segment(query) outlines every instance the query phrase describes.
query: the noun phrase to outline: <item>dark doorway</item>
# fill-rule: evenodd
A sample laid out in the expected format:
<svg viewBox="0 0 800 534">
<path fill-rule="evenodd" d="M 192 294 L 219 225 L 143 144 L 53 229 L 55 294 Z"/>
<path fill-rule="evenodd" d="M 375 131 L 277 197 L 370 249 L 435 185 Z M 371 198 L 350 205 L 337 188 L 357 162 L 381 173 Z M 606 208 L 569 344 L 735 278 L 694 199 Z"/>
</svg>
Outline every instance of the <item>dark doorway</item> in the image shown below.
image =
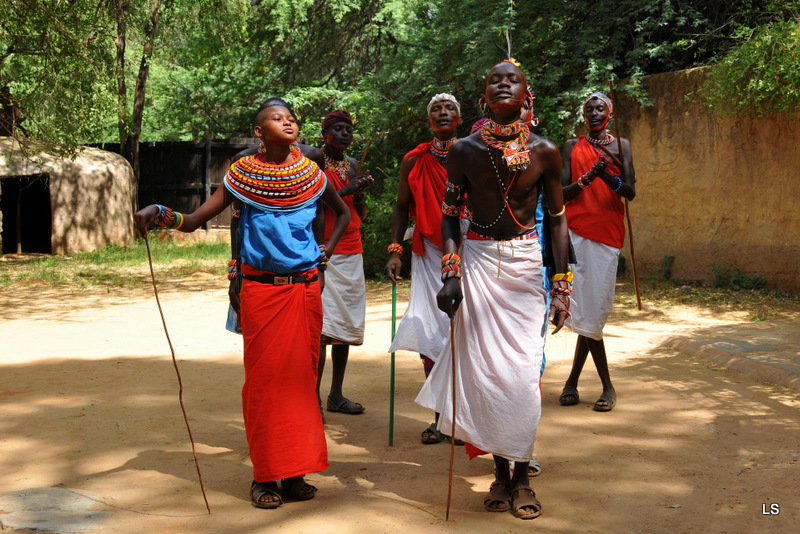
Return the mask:
<svg viewBox="0 0 800 534">
<path fill-rule="evenodd" d="M 7 177 L 0 179 L 0 210 L 2 210 L 2 254 L 23 253 L 52 253 L 51 242 L 52 226 L 49 181 L 49 176 L 45 174 Z"/>
</svg>

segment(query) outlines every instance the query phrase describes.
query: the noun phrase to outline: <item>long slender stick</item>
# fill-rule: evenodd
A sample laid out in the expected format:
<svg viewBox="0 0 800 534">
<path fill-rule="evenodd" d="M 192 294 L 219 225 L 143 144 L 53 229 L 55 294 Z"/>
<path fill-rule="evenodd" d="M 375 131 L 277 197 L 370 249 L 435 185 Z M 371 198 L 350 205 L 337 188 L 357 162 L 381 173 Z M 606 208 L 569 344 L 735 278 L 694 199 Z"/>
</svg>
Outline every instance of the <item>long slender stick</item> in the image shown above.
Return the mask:
<svg viewBox="0 0 800 534">
<path fill-rule="evenodd" d="M 624 200 L 630 250 L 635 292 L 637 301 L 637 307 L 640 312 L 642 309 L 642 305 L 635 257 L 633 236 L 629 204 L 627 197 Z M 617 114 L 615 111 L 614 116 L 614 125 L 619 151 L 619 159 L 620 171 L 623 171 L 622 167 L 624 164 L 624 155 L 622 145 L 622 139 L 619 133 L 619 126 L 617 118 Z M 609 79 L 610 98 L 615 109 L 616 107 L 616 100 L 613 86 L 613 82 Z"/>
<path fill-rule="evenodd" d="M 391 352 L 390 375 L 390 388 L 389 411 L 389 424 L 388 445 L 393 446 L 394 412 L 395 390 L 395 352 Z M 396 283 L 393 282 L 392 291 L 392 316 L 391 335 L 393 341 L 396 333 L 396 314 L 397 292 Z"/>
<path fill-rule="evenodd" d="M 367 155 L 372 143 L 372 139 L 369 139 L 362 155 L 361 159 L 359 163 L 356 171 L 355 176 L 359 176 Z"/>
<path fill-rule="evenodd" d="M 450 320 L 451 363 L 452 385 L 452 420 L 450 436 L 450 452 L 448 489 L 446 505 L 446 521 L 449 520 L 450 505 L 451 501 L 455 450 L 455 442 L 456 438 L 455 434 L 456 424 L 456 356 L 454 338 L 455 317 L 451 315 Z"/>
<path fill-rule="evenodd" d="M 147 237 L 145 234 L 144 239 L 146 247 L 153 288 L 157 305 L 161 318 L 167 340 L 171 353 L 174 368 L 176 372 L 179 389 L 179 402 L 188 434 L 190 439 L 192 452 L 201 490 L 208 513 L 211 514 L 209 503 L 206 494 L 202 478 L 195 446 L 188 418 L 183 401 L 183 388 L 182 381 L 176 358 L 175 352 L 169 335 L 165 319 L 158 294 L 153 266 L 151 253 Z"/>
</svg>

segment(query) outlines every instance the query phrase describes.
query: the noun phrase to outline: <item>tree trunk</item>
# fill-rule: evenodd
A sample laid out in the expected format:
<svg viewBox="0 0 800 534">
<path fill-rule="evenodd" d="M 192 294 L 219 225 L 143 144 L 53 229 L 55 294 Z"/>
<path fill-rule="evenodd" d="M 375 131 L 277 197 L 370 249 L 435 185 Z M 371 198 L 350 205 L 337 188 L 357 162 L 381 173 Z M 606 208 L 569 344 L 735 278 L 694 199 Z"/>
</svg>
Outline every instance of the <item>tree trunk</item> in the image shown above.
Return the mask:
<svg viewBox="0 0 800 534">
<path fill-rule="evenodd" d="M 150 14 L 145 32 L 145 38 L 140 66 L 135 88 L 130 132 L 126 145 L 127 157 L 133 168 L 136 184 L 138 184 L 140 176 L 139 151 L 139 142 L 142 128 L 143 112 L 145 100 L 146 83 L 149 72 L 149 67 L 153 52 L 153 48 L 158 26 L 158 22 L 161 4 L 161 0 L 153 0 L 150 10 Z"/>
<path fill-rule="evenodd" d="M 129 5 L 127 1 L 121 0 L 114 0 L 115 17 L 117 25 L 115 70 L 117 81 L 117 106 L 118 128 L 120 143 L 120 150 L 123 156 L 127 158 L 126 147 L 128 137 L 127 94 L 127 88 L 125 76 L 125 60 L 127 21 Z"/>
</svg>

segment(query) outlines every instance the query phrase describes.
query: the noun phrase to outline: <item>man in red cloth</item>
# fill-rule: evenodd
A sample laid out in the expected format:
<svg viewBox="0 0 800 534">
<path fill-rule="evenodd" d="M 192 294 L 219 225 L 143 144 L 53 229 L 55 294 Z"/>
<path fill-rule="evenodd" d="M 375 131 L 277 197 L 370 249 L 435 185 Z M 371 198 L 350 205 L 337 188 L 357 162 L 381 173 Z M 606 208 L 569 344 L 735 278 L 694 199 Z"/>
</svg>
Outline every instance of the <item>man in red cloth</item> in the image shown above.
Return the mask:
<svg viewBox="0 0 800 534">
<path fill-rule="evenodd" d="M 566 141 L 563 151 L 562 185 L 570 235 L 578 261 L 574 268 L 574 285 L 571 308 L 572 316 L 566 324 L 578 336 L 572 368 L 559 400 L 561 405 L 575 405 L 579 403 L 578 380 L 590 351 L 604 391 L 593 406 L 594 411 L 611 411 L 616 403 L 616 392 L 611 382 L 603 336 L 603 328 L 613 306 L 618 259 L 625 237 L 623 198 L 631 201 L 635 196 L 635 176 L 630 145 L 628 139 L 616 139 L 606 131 L 613 109 L 611 100 L 601 92 L 591 93 L 583 105 L 583 116 L 589 131 L 588 135 Z M 606 150 L 617 156 L 622 155 L 623 169 L 612 163 Z"/>
<path fill-rule="evenodd" d="M 410 217 L 415 221 L 412 242 L 412 277 L 409 302 L 389 351 L 404 350 L 419 352 L 427 378 L 444 345 L 449 329 L 448 317 L 436 307 L 435 297 L 442 285 L 440 278 L 442 202 L 445 194 L 446 164 L 449 148 L 456 139 L 457 128 L 463 122 L 460 116 L 460 106 L 454 96 L 447 93 L 441 93 L 432 97 L 427 107 L 428 121 L 434 133 L 433 140 L 419 145 L 407 154 L 401 163 L 397 201 L 392 216 L 392 244 L 388 247 L 389 259 L 384 270 L 393 282 L 400 280 L 402 245 Z M 447 437 L 437 429 L 435 421 L 421 433 L 422 444 L 439 443 Z"/>
<path fill-rule="evenodd" d="M 362 345 L 364 336 L 366 304 L 366 291 L 362 257 L 363 249 L 360 228 L 361 222 L 367 213 L 365 191 L 374 181 L 369 173 L 356 176 L 358 162 L 344 153 L 353 141 L 353 119 L 346 110 L 335 110 L 327 115 L 322 123 L 324 169 L 328 180 L 332 184 L 351 212 L 350 224 L 337 245 L 336 253 L 329 257 L 325 274 L 325 289 L 322 294 L 323 320 L 317 387 L 318 396 L 327 354 L 327 345 L 331 346 L 332 371 L 331 386 L 326 403 L 327 411 L 351 414 L 362 414 L 365 408 L 359 403 L 350 400 L 343 395 L 342 388 L 349 355 L 349 345 Z M 336 218 L 334 211 L 325 208 L 325 244 L 331 236 Z"/>
</svg>

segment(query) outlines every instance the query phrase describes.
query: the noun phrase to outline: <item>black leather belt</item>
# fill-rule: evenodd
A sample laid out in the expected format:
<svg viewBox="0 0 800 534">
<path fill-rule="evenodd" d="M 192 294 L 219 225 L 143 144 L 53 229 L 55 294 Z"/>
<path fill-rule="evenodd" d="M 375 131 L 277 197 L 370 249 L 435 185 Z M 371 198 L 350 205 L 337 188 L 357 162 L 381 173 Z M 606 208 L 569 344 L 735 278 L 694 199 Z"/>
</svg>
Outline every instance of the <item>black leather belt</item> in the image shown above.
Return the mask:
<svg viewBox="0 0 800 534">
<path fill-rule="evenodd" d="M 285 285 L 301 283 L 310 283 L 318 280 L 318 275 L 316 274 L 310 277 L 299 276 L 295 275 L 277 275 L 271 274 L 253 275 L 241 274 L 244 279 L 261 283 L 277 285 Z"/>
</svg>

